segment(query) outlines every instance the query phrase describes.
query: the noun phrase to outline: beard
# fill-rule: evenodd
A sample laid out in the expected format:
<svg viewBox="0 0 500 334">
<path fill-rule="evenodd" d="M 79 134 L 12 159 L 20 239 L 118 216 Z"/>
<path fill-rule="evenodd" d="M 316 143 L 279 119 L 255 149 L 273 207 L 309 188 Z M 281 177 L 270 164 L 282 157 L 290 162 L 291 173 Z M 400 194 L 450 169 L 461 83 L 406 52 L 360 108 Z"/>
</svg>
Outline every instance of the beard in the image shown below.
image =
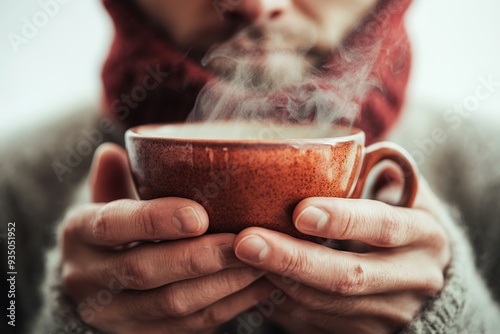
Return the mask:
<svg viewBox="0 0 500 334">
<path fill-rule="evenodd" d="M 189 117 L 188 122 L 232 120 L 272 120 L 290 122 L 309 122 L 318 118 L 317 104 L 324 105 L 328 110 L 332 100 L 338 101 L 336 93 L 321 83 L 319 78 L 323 72 L 319 67 L 321 60 L 331 58 L 330 52 L 320 53 L 316 48 L 316 35 L 314 29 L 282 29 L 275 27 L 251 26 L 241 31 L 225 42 L 210 49 L 200 63 L 215 76 L 203 88 Z M 337 117 L 329 109 L 327 117 Z"/>
<path fill-rule="evenodd" d="M 260 92 L 272 92 L 291 85 L 296 85 L 305 81 L 318 72 L 322 59 L 326 59 L 329 55 L 320 52 L 315 48 L 316 34 L 312 27 L 297 29 L 257 26 L 251 26 L 242 30 L 225 42 L 210 49 L 200 63 L 218 78 L 225 81 L 228 85 L 238 89 Z"/>
</svg>

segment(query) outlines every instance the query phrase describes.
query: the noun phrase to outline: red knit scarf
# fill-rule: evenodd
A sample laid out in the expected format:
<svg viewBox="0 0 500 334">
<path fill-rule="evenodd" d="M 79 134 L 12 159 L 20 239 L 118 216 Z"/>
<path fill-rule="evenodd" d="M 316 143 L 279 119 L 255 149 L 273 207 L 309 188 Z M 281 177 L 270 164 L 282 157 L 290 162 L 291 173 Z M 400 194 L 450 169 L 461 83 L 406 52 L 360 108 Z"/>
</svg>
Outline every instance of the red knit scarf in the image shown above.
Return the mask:
<svg viewBox="0 0 500 334">
<path fill-rule="evenodd" d="M 104 86 L 104 109 L 107 114 L 123 122 L 126 127 L 149 123 L 185 121 L 193 108 L 200 91 L 213 77 L 196 62 L 186 55 L 185 51 L 175 48 L 156 26 L 152 24 L 131 0 L 102 0 L 114 21 L 116 33 L 108 58 L 105 63 L 102 74 Z M 291 93 L 296 87 L 290 87 L 287 94 L 283 95 L 286 89 L 268 97 L 275 105 L 277 115 L 283 118 L 283 112 L 290 113 L 285 107 L 291 103 L 283 103 L 283 99 L 288 99 L 292 96 L 301 101 L 293 101 L 295 105 L 306 105 L 309 98 L 315 89 L 334 90 L 339 87 L 332 87 L 328 77 L 340 77 L 344 71 L 354 72 L 360 61 L 346 64 L 344 55 L 377 43 L 378 47 L 370 65 L 369 78 L 375 79 L 376 84 L 372 85 L 359 103 L 361 111 L 357 114 L 355 125 L 365 131 L 368 143 L 379 140 L 396 120 L 402 108 L 411 65 L 411 50 L 403 22 L 403 16 L 412 0 L 381 0 L 374 12 L 343 41 L 341 51 L 334 51 L 330 60 L 315 84 L 307 83 L 300 87 L 301 94 Z M 336 100 L 332 99 L 325 102 L 332 104 L 332 110 L 336 108 Z M 301 110 L 298 111 L 311 114 L 311 110 Z M 356 81 L 348 83 L 355 86 Z"/>
</svg>

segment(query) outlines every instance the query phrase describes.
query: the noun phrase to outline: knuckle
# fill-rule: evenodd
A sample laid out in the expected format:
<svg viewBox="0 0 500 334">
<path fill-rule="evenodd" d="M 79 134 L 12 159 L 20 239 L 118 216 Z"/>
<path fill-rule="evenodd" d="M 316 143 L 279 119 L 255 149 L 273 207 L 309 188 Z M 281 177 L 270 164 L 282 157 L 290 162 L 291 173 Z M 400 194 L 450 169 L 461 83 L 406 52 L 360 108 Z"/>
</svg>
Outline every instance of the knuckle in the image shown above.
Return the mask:
<svg viewBox="0 0 500 334">
<path fill-rule="evenodd" d="M 112 242 L 113 238 L 109 224 L 109 217 L 108 219 L 109 211 L 109 206 L 106 205 L 100 208 L 96 213 L 91 223 L 93 236 L 95 239 L 105 243 Z"/>
<path fill-rule="evenodd" d="M 61 284 L 64 292 L 70 296 L 70 297 L 74 297 L 76 292 L 81 289 L 81 281 L 80 276 L 77 270 L 73 267 L 69 265 L 63 265 L 61 275 Z"/>
<path fill-rule="evenodd" d="M 412 302 L 408 302 L 408 303 L 397 308 L 378 308 L 376 312 L 379 318 L 384 319 L 385 322 L 390 325 L 394 328 L 399 328 L 404 327 L 411 323 L 412 321 L 418 313 L 419 306 Z"/>
<path fill-rule="evenodd" d="M 238 291 L 247 286 L 252 282 L 256 281 L 258 279 L 252 272 L 253 269 L 233 269 L 235 270 L 228 271 L 227 274 L 220 275 L 216 285 L 223 286 L 225 290 L 231 293 Z"/>
<path fill-rule="evenodd" d="M 424 292 L 431 296 L 434 296 L 440 292 L 444 287 L 444 276 L 443 272 L 440 271 L 442 270 L 432 270 L 434 271 L 429 271 L 425 280 L 424 280 L 422 288 L 423 288 Z"/>
<path fill-rule="evenodd" d="M 405 238 L 404 237 L 406 234 L 403 227 L 403 223 L 405 218 L 402 217 L 394 211 L 388 212 L 389 208 L 385 208 L 386 212 L 383 219 L 381 226 L 379 238 L 379 243 L 383 246 L 395 246 L 399 245 L 403 243 Z"/>
<path fill-rule="evenodd" d="M 71 224 L 64 224 L 61 228 L 61 232 L 59 236 L 59 240 L 61 241 L 61 250 L 63 254 L 64 254 L 68 253 L 70 248 L 71 248 L 72 241 L 75 235 L 75 227 Z"/>
<path fill-rule="evenodd" d="M 430 245 L 430 247 L 439 253 L 441 253 L 449 248 L 449 241 L 448 236 L 444 229 L 439 226 L 437 226 L 427 239 Z"/>
<path fill-rule="evenodd" d="M 182 293 L 175 291 L 172 289 L 166 289 L 163 294 L 163 298 L 161 299 L 164 301 L 160 303 L 159 307 L 162 313 L 165 315 L 173 317 L 183 317 L 188 315 L 192 313 L 190 306 L 187 300 L 187 298 L 183 298 Z"/>
<path fill-rule="evenodd" d="M 143 290 L 150 288 L 153 284 L 153 278 L 154 276 L 151 270 L 139 256 L 136 252 L 128 252 L 125 256 L 122 262 L 123 268 L 123 273 L 126 277 L 127 281 L 129 282 L 127 288 Z"/>
<path fill-rule="evenodd" d="M 414 308 L 416 309 L 410 310 L 405 310 L 401 311 L 392 317 L 392 322 L 396 324 L 396 326 L 401 327 L 405 327 L 410 324 L 418 313 L 418 306 Z"/>
<path fill-rule="evenodd" d="M 218 247 L 216 247 L 207 240 L 200 240 L 196 244 L 196 249 L 186 250 L 185 254 L 186 257 L 184 269 L 186 274 L 193 277 L 202 276 L 219 270 L 224 269 L 225 265 Z"/>
<path fill-rule="evenodd" d="M 282 275 L 286 277 L 295 277 L 297 273 L 302 273 L 306 269 L 307 263 L 307 257 L 302 252 L 298 251 L 292 251 L 285 254 L 284 258 L 280 262 L 280 266 L 279 270 Z"/>
<path fill-rule="evenodd" d="M 71 231 L 70 229 L 74 224 L 79 211 L 77 208 L 70 208 L 65 214 L 63 220 L 63 232 L 66 232 Z"/>
<path fill-rule="evenodd" d="M 255 275 L 254 269 L 238 269 L 231 271 L 231 276 L 227 276 L 224 280 L 224 284 L 232 291 L 235 291 L 248 284 L 258 279 L 258 276 Z"/>
<path fill-rule="evenodd" d="M 339 239 L 343 240 L 347 240 L 351 239 L 353 232 L 354 225 L 356 220 L 355 214 L 353 211 L 349 210 L 341 210 L 343 213 L 340 220 L 339 221 Z"/>
<path fill-rule="evenodd" d="M 82 207 L 73 207 L 66 212 L 64 216 L 63 221 L 60 232 L 60 236 L 62 240 L 67 240 L 72 238 L 78 234 L 78 224 L 79 218 L 82 214 Z"/>
<path fill-rule="evenodd" d="M 347 296 L 356 295 L 362 293 L 364 289 L 366 280 L 365 273 L 360 263 L 345 271 L 340 278 L 336 283 L 336 292 L 343 296 Z"/>
<path fill-rule="evenodd" d="M 155 218 L 153 214 L 153 207 L 149 202 L 144 202 L 143 204 L 136 207 L 132 214 L 132 219 L 139 225 L 143 232 L 146 237 L 153 239 L 161 239 L 161 232 L 156 223 Z"/>
<path fill-rule="evenodd" d="M 192 254 L 188 255 L 188 260 L 185 268 L 188 275 L 195 277 L 203 275 L 206 273 L 210 272 L 210 267 L 214 266 L 213 265 L 213 261 L 211 261 L 204 256 L 196 256 L 195 253 L 190 253 Z"/>
<path fill-rule="evenodd" d="M 207 307 L 209 308 L 204 309 L 201 313 L 202 322 L 207 325 L 211 327 L 214 326 L 218 326 L 224 323 L 229 320 L 225 315 L 225 314 L 216 308 L 211 307 Z"/>
</svg>

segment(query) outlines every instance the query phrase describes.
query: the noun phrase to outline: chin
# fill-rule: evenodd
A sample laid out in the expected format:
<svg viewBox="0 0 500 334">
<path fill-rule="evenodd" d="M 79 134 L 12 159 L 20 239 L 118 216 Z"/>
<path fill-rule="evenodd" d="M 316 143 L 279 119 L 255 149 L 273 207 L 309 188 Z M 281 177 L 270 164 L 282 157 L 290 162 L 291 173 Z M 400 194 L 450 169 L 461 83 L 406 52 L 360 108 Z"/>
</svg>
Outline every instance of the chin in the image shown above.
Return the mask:
<svg viewBox="0 0 500 334">
<path fill-rule="evenodd" d="M 208 66 L 209 71 L 213 73 L 219 78 L 226 81 L 230 84 L 245 89 L 260 91 L 274 91 L 287 86 L 299 84 L 303 82 L 313 74 L 314 68 L 308 59 L 303 55 L 290 52 L 268 52 L 268 53 L 237 58 L 223 57 L 213 59 Z"/>
</svg>

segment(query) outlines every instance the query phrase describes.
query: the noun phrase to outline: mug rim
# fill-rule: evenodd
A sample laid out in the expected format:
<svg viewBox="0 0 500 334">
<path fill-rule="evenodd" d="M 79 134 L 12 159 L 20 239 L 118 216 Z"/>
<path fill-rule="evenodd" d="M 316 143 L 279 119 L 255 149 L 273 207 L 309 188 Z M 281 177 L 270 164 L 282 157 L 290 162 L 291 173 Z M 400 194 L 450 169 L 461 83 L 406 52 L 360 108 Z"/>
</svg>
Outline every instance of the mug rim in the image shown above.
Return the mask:
<svg viewBox="0 0 500 334">
<path fill-rule="evenodd" d="M 208 144 L 212 145 L 216 144 L 231 145 L 257 145 L 310 144 L 326 144 L 350 142 L 358 142 L 364 145 L 365 139 L 365 134 L 363 130 L 353 126 L 332 125 L 332 127 L 349 131 L 347 135 L 341 135 L 334 137 L 328 137 L 322 136 L 314 138 L 298 138 L 276 139 L 236 139 L 198 138 L 188 137 L 182 138 L 140 133 L 139 131 L 145 129 L 153 129 L 166 126 L 171 127 L 179 127 L 187 125 L 196 125 L 205 126 L 210 124 L 210 122 L 203 122 L 189 123 L 178 122 L 174 123 L 154 123 L 135 126 L 126 130 L 125 137 L 130 139 L 153 140 L 157 140 L 183 144 Z M 290 127 L 298 127 L 311 126 L 311 124 L 275 124 Z M 222 123 L 230 124 L 232 123 L 243 124 L 244 122 L 237 122 L 227 121 Z M 266 123 L 248 122 L 249 125 L 268 124 Z M 221 121 L 213 125 L 221 124 Z"/>
</svg>

